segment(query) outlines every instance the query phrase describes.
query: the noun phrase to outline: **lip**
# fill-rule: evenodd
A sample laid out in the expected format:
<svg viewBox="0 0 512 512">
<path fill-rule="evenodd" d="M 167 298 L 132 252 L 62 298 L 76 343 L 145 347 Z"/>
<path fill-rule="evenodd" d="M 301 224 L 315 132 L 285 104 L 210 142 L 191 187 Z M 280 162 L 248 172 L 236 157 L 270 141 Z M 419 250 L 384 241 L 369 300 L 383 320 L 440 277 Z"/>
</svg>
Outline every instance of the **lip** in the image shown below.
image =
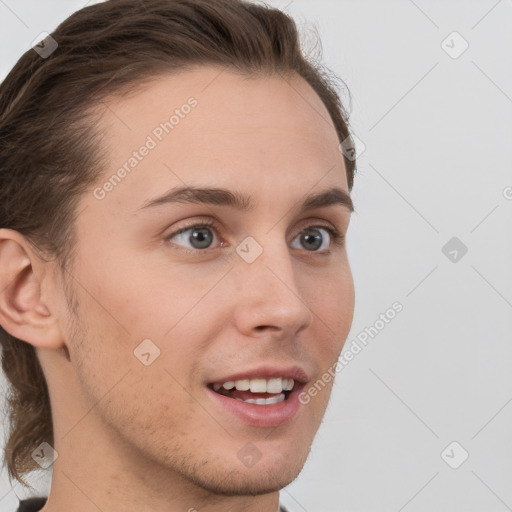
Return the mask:
<svg viewBox="0 0 512 512">
<path fill-rule="evenodd" d="M 304 406 L 299 400 L 299 395 L 304 388 L 306 383 L 297 383 L 286 399 L 279 403 L 268 405 L 263 405 L 251 404 L 222 395 L 214 391 L 208 386 L 205 387 L 209 399 L 213 402 L 214 406 L 222 411 L 222 416 L 234 416 L 249 426 L 264 428 L 278 427 L 291 420 L 297 415 Z M 246 374 L 241 374 L 243 379 Z"/>
<path fill-rule="evenodd" d="M 264 365 L 266 366 L 253 367 L 253 369 L 241 371 L 235 374 L 218 378 L 207 383 L 210 384 L 222 384 L 226 382 L 240 380 L 256 378 L 262 378 L 266 379 L 282 377 L 289 379 L 293 379 L 296 383 L 304 384 L 310 380 L 304 369 L 298 366 L 293 366 L 281 367 Z"/>
</svg>

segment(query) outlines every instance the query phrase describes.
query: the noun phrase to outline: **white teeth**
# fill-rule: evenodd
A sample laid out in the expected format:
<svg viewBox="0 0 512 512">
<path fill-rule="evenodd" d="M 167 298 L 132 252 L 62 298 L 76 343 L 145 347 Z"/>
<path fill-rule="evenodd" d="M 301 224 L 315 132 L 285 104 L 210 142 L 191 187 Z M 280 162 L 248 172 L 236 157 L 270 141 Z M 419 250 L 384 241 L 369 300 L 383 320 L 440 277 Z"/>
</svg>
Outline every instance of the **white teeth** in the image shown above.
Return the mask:
<svg viewBox="0 0 512 512">
<path fill-rule="evenodd" d="M 245 391 L 249 390 L 250 386 L 250 381 L 249 379 L 245 379 L 243 380 L 237 380 L 235 381 L 235 385 L 236 389 L 241 391 Z"/>
<path fill-rule="evenodd" d="M 272 378 L 267 381 L 266 387 L 266 391 L 269 393 L 280 393 L 283 389 L 282 385 L 283 383 L 281 378 Z"/>
<path fill-rule="evenodd" d="M 250 391 L 254 393 L 263 393 L 267 391 L 267 383 L 265 379 L 251 379 L 250 382 Z"/>
<path fill-rule="evenodd" d="M 270 393 L 275 394 L 282 393 L 282 391 L 291 391 L 294 386 L 294 380 L 285 378 L 271 378 L 269 379 L 257 378 L 251 379 L 242 379 L 234 381 L 228 381 L 222 384 L 213 384 L 213 390 L 218 391 L 221 387 L 227 390 L 230 390 L 234 388 L 241 391 L 245 391 L 249 390 L 254 393 Z"/>
<path fill-rule="evenodd" d="M 286 396 L 282 393 L 281 393 L 276 396 L 265 399 L 266 398 L 251 399 L 243 400 L 239 398 L 237 398 L 237 400 L 246 402 L 247 403 L 259 405 L 268 405 L 278 403 L 284 401 L 285 397 Z"/>
<path fill-rule="evenodd" d="M 291 391 L 293 389 L 294 385 L 294 380 L 292 379 L 287 379 L 287 381 L 286 386 L 283 382 L 283 390 L 287 391 Z"/>
</svg>

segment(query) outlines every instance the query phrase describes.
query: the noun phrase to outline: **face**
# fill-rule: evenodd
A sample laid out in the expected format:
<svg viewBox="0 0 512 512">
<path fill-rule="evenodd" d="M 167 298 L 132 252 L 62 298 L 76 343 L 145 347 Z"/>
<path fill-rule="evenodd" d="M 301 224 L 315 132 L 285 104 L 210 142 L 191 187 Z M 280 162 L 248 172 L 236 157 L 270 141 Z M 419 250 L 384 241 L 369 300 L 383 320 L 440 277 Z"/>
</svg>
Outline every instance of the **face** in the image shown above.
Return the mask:
<svg viewBox="0 0 512 512">
<path fill-rule="evenodd" d="M 96 418 L 97 436 L 119 439 L 148 466 L 161 468 L 207 490 L 223 494 L 258 494 L 280 489 L 293 480 L 301 470 L 328 403 L 332 380 L 304 406 L 297 397 L 335 364 L 351 326 L 354 303 L 353 283 L 343 237 L 347 232 L 351 212 L 342 199 L 348 193 L 345 167 L 334 128 L 320 99 L 302 78 L 248 78 L 206 66 L 176 75 L 159 77 L 133 96 L 109 100 L 99 129 L 104 131 L 103 144 L 110 154 L 109 167 L 81 201 L 76 226 L 79 241 L 70 284 L 77 302 L 77 314 L 61 318 L 72 367 L 80 384 L 80 399 Z M 333 188 L 342 192 L 323 195 L 315 204 L 303 205 L 309 196 L 319 195 Z M 214 191 L 179 191 L 184 187 Z M 77 424 L 75 436 L 86 426 Z"/>
</svg>

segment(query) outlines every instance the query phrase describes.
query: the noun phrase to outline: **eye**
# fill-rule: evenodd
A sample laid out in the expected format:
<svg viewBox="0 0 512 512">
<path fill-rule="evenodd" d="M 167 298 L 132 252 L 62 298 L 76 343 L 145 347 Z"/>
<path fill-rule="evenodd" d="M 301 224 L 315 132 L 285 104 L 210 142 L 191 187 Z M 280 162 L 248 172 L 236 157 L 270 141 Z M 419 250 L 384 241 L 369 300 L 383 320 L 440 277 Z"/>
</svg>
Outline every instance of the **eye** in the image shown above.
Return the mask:
<svg viewBox="0 0 512 512">
<path fill-rule="evenodd" d="M 165 238 L 165 241 L 169 241 L 174 240 L 173 244 L 185 246 L 184 250 L 188 252 L 196 252 L 202 249 L 209 249 L 211 246 L 218 228 L 214 221 L 207 220 L 183 228 Z M 300 232 L 294 240 L 298 240 L 304 247 L 294 247 L 299 249 L 304 248 L 309 252 L 315 252 L 322 253 L 327 252 L 333 243 L 337 245 L 343 245 L 345 237 L 335 228 L 328 226 L 310 226 Z M 322 232 L 328 233 L 328 236 L 322 235 Z"/>
<path fill-rule="evenodd" d="M 178 245 L 182 245 L 184 243 L 190 243 L 190 247 L 197 250 L 210 248 L 213 238 L 212 234 L 215 230 L 215 222 L 204 221 L 203 222 L 186 227 L 168 236 L 165 240 L 169 241 L 173 239 L 177 239 Z"/>
<path fill-rule="evenodd" d="M 344 240 L 344 236 L 340 234 L 337 230 L 331 227 L 323 226 L 311 226 L 301 231 L 297 238 L 309 252 L 318 252 L 320 253 L 328 251 L 331 245 L 331 242 L 341 246 Z M 328 238 L 322 235 L 322 231 L 328 233 Z"/>
</svg>

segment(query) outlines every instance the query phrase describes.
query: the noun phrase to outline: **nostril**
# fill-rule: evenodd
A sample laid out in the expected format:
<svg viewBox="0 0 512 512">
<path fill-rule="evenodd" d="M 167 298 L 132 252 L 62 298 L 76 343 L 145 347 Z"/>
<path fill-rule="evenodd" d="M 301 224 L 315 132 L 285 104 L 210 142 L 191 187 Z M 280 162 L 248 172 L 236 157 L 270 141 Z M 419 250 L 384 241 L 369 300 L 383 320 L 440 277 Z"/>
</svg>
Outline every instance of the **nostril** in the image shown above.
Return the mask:
<svg viewBox="0 0 512 512">
<path fill-rule="evenodd" d="M 261 326 L 256 326 L 255 329 L 259 331 L 266 330 L 266 329 L 273 330 L 279 330 L 279 328 L 275 326 L 269 325 L 259 325 Z"/>
</svg>

